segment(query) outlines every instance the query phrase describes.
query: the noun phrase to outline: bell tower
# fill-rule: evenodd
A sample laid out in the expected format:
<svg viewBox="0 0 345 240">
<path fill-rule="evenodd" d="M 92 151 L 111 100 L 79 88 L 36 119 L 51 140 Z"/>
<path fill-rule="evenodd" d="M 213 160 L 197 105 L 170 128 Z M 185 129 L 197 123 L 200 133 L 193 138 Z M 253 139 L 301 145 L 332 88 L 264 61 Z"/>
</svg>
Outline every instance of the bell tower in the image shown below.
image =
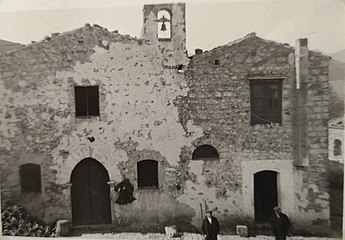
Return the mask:
<svg viewBox="0 0 345 240">
<path fill-rule="evenodd" d="M 162 48 L 174 58 L 176 64 L 181 64 L 181 59 L 179 61 L 178 58 L 185 58 L 187 56 L 186 51 L 186 32 L 185 9 L 185 3 L 173 3 L 171 4 L 156 4 L 144 5 L 143 12 L 143 19 L 144 17 L 142 32 L 141 37 L 159 45 Z"/>
</svg>

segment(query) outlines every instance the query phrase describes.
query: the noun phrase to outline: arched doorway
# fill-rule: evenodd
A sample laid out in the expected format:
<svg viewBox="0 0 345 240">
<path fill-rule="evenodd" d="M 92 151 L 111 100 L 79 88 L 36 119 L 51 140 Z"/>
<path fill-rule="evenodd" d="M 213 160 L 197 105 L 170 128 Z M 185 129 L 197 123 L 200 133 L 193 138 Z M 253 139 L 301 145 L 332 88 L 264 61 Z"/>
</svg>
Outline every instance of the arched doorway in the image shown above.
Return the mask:
<svg viewBox="0 0 345 240">
<path fill-rule="evenodd" d="M 277 177 L 277 172 L 273 171 L 261 171 L 254 174 L 254 201 L 255 219 L 255 223 L 268 223 L 273 213 L 273 207 L 278 205 Z"/>
<path fill-rule="evenodd" d="M 110 190 L 107 183 L 109 180 L 109 176 L 107 171 L 101 163 L 91 158 L 86 158 L 79 162 L 72 171 L 71 177 L 72 189 L 71 187 L 72 209 L 72 221 L 74 225 L 106 224 L 111 222 Z"/>
</svg>

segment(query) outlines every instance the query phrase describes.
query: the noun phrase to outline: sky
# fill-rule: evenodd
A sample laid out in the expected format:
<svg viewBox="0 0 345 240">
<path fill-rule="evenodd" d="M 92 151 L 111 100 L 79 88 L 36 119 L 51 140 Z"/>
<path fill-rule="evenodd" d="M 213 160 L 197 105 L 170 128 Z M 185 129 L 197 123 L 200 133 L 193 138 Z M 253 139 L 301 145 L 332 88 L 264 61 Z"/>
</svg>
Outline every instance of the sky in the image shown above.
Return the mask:
<svg viewBox="0 0 345 240">
<path fill-rule="evenodd" d="M 220 1 L 186 0 L 186 16 L 187 46 L 188 52 L 193 53 L 196 48 L 207 50 L 223 45 L 240 38 L 251 32 L 256 32 L 257 36 L 270 40 L 289 44 L 293 46 L 297 38 L 308 38 L 309 48 L 331 54 L 345 49 L 345 0 L 226 0 Z M 138 0 L 0 0 L 0 39 L 24 44 L 28 44 L 32 41 L 39 41 L 53 33 L 69 31 L 78 28 L 83 27 L 86 23 L 97 24 L 111 31 L 116 30 L 123 34 L 139 37 L 143 21 L 142 8 L 144 4 L 151 3 L 177 2 L 173 0 L 168 1 Z"/>
</svg>

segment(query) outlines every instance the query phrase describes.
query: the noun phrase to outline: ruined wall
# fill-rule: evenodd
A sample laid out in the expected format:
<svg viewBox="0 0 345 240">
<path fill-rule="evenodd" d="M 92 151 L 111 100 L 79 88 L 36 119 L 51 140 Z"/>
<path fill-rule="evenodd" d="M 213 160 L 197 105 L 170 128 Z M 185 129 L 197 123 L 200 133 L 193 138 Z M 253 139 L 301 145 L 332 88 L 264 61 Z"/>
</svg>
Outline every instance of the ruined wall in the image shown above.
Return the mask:
<svg viewBox="0 0 345 240">
<path fill-rule="evenodd" d="M 184 77 L 174 69 L 164 69 L 165 57 L 157 45 L 106 31 L 97 27 L 87 27 L 55 37 L 48 41 L 34 44 L 1 57 L 1 96 L 3 100 L 1 111 L 1 174 L 4 185 L 3 198 L 6 206 L 11 201 L 23 205 L 47 221 L 52 221 L 63 218 L 71 219 L 70 180 L 71 173 L 76 164 L 84 158 L 91 157 L 102 163 L 107 170 L 112 181 L 119 182 L 125 176 L 129 178 L 136 188 L 135 193 L 137 199 L 131 206 L 121 207 L 113 203 L 113 222 L 118 226 L 125 226 L 132 230 L 138 230 L 147 222 L 147 228 L 157 230 L 158 223 L 169 221 L 187 227 L 195 213 L 191 207 L 176 200 L 175 195 L 183 191 L 184 180 L 191 177 L 180 158 L 182 148 L 191 146 L 191 142 L 200 137 L 202 133 L 200 128 L 195 127 L 190 120 L 184 127 L 179 122 L 179 115 L 175 100 L 187 94 L 188 88 Z M 86 86 L 99 84 L 100 100 L 100 116 L 88 118 L 75 118 L 74 86 Z M 38 194 L 31 202 L 21 193 L 18 169 L 20 165 L 29 162 L 40 164 L 42 168 L 42 194 Z M 136 162 L 145 159 L 152 159 L 159 162 L 160 189 L 137 190 Z M 116 200 L 116 194 L 112 191 L 112 200 Z M 45 211 L 34 211 L 38 206 Z M 147 215 L 140 214 L 146 207 Z M 87 137 L 94 137 L 94 142 L 89 141 Z M 182 186 L 176 188 L 178 181 Z M 37 206 L 37 201 L 43 203 Z"/>
<path fill-rule="evenodd" d="M 199 227 L 205 206 L 216 209 L 215 214 L 221 221 L 223 232 L 232 231 L 235 224 L 253 222 L 253 197 L 250 193 L 253 174 L 264 169 L 274 170 L 289 181 L 281 179 L 280 200 L 283 209 L 298 226 L 307 225 L 312 227 L 311 231 L 328 226 L 328 199 L 325 170 L 324 166 L 327 159 L 327 135 L 328 101 L 327 90 L 328 59 L 314 53 L 310 54 L 310 74 L 308 88 L 308 120 L 309 166 L 297 169 L 293 164 L 293 136 L 291 96 L 295 79 L 294 51 L 291 47 L 257 38 L 252 34 L 237 42 L 220 47 L 200 55 L 194 56 L 185 75 L 168 66 L 187 62 L 186 56 L 177 51 L 166 50 L 160 43 L 134 39 L 96 27 L 88 26 L 1 56 L 0 61 L 0 95 L 3 101 L 0 111 L 0 137 L 1 173 L 3 185 L 2 198 L 8 205 L 10 201 L 24 205 L 48 221 L 64 218 L 71 219 L 70 175 L 76 164 L 84 158 L 91 157 L 99 161 L 107 169 L 111 181 L 120 182 L 126 175 L 135 187 L 134 195 L 137 199 L 131 204 L 121 206 L 115 203 L 118 194 L 111 190 L 112 210 L 112 220 L 117 229 L 136 231 L 143 230 L 162 231 L 163 225 L 176 224 L 180 230 L 191 231 Z M 250 125 L 250 90 L 248 78 L 262 76 L 283 78 L 282 124 Z M 100 116 L 85 118 L 75 118 L 74 86 L 83 86 L 99 85 L 100 97 Z M 19 165 L 30 162 L 40 164 L 42 173 L 42 193 L 27 197 L 21 193 L 18 169 Z M 159 161 L 159 189 L 138 189 L 136 163 L 146 159 Z M 209 143 L 219 151 L 220 160 L 191 160 L 196 146 Z M 285 190 L 294 185 L 293 193 L 289 194 Z M 89 141 L 90 136 L 96 140 Z"/>
<path fill-rule="evenodd" d="M 284 210 L 298 226 L 311 221 L 318 229 L 308 229 L 312 231 L 324 231 L 328 226 L 328 196 L 326 184 L 325 167 L 327 157 L 327 134 L 324 127 L 328 119 L 327 70 L 328 59 L 316 53 L 310 53 L 308 93 L 308 133 L 312 135 L 308 138 L 309 148 L 310 165 L 302 169 L 297 169 L 293 164 L 293 151 L 292 142 L 294 128 L 292 122 L 293 107 L 291 101 L 295 79 L 294 51 L 292 47 L 256 38 L 253 33 L 236 42 L 225 45 L 199 55 L 194 56 L 189 65 L 187 75 L 190 91 L 184 99 L 184 110 L 180 117 L 185 121 L 192 119 L 194 123 L 202 128 L 205 136 L 195 141 L 195 145 L 210 142 L 215 146 L 220 153 L 220 162 L 206 162 L 199 172 L 206 172 L 206 168 L 212 164 L 211 175 L 205 174 L 207 178 L 206 182 L 212 182 L 212 187 L 227 194 L 215 196 L 209 188 L 210 195 L 204 197 L 217 206 L 221 205 L 217 213 L 221 218 L 224 225 L 232 225 L 230 216 L 239 215 L 239 219 L 253 221 L 254 214 L 253 193 L 248 189 L 253 189 L 253 174 L 264 169 L 278 171 L 280 177 L 284 176 L 289 179 L 280 179 L 280 185 L 278 189 L 280 196 L 279 202 Z M 276 124 L 262 124 L 251 126 L 250 121 L 250 91 L 249 78 L 261 79 L 266 77 L 273 78 L 282 78 L 282 125 Z M 185 194 L 189 201 L 193 203 L 194 199 L 190 193 Z M 227 199 L 227 205 L 222 207 L 223 198 Z M 287 186 L 294 187 L 291 196 Z M 272 161 L 270 166 L 264 163 Z"/>
</svg>

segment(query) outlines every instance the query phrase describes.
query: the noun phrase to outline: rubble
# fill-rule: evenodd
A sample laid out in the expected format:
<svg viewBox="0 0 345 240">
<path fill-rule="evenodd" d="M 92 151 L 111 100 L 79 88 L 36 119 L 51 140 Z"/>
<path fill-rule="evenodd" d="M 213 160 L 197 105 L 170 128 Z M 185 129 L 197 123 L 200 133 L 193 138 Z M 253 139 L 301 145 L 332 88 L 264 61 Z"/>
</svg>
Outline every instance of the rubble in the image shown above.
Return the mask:
<svg viewBox="0 0 345 240">
<path fill-rule="evenodd" d="M 51 237 L 55 235 L 54 228 L 49 225 L 45 224 L 36 218 L 30 215 L 23 207 L 16 205 L 12 205 L 7 208 L 3 211 L 1 215 L 2 221 L 2 227 L 3 235 L 18 236 L 44 237 Z"/>
</svg>

